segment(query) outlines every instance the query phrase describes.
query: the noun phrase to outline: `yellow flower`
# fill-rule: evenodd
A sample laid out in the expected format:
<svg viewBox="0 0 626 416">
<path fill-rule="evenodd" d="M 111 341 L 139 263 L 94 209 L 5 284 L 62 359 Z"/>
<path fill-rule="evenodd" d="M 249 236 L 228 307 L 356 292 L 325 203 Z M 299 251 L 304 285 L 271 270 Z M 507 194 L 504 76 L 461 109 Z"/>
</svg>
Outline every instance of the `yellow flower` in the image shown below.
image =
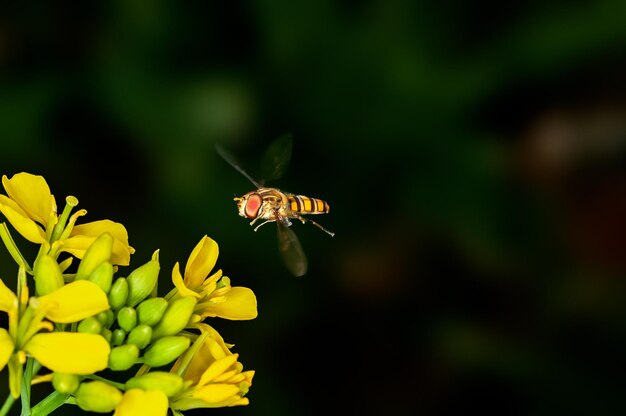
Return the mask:
<svg viewBox="0 0 626 416">
<path fill-rule="evenodd" d="M 68 197 L 68 205 L 61 216 L 57 216 L 57 204 L 44 177 L 23 172 L 14 175 L 11 179 L 3 174 L 2 183 L 8 196 L 0 195 L 0 210 L 17 231 L 26 239 L 36 244 L 51 243 L 55 241 L 60 241 L 59 250 L 68 252 L 78 258 L 82 258 L 86 250 L 97 237 L 104 232 L 109 232 L 114 238 L 113 250 L 111 263 L 121 265 L 128 265 L 134 249 L 129 246 L 127 232 L 123 225 L 109 220 L 102 220 L 74 226 L 75 219 L 86 214 L 85 210 L 78 211 L 68 220 L 70 209 L 78 203 L 76 198 Z"/>
<path fill-rule="evenodd" d="M 171 399 L 170 408 L 177 410 L 186 410 L 198 408 L 207 408 L 246 405 L 250 402 L 244 395 L 249 391 L 255 371 L 242 371 L 243 366 L 238 360 L 238 354 L 233 354 L 217 331 L 205 324 L 198 324 L 204 337 L 202 342 L 185 371 L 183 377 L 186 383 L 190 383 L 189 387 L 181 393 Z M 172 372 L 178 371 L 182 361 L 181 357 L 172 368 Z"/>
<path fill-rule="evenodd" d="M 247 320 L 257 318 L 257 301 L 253 291 L 245 287 L 231 287 L 229 278 L 222 276 L 222 271 L 218 270 L 210 276 L 208 276 L 216 263 L 219 251 L 217 243 L 205 235 L 196 246 L 190 255 L 186 265 L 184 278 L 180 272 L 180 267 L 178 261 L 174 266 L 172 273 L 172 280 L 180 296 L 192 296 L 199 300 L 194 311 L 202 317 L 219 317 L 232 320 Z"/>
<path fill-rule="evenodd" d="M 21 314 L 17 296 L 0 281 L 0 310 L 7 312 L 9 316 L 9 330 L 0 330 L 0 369 L 13 357 L 18 362 L 24 363 L 25 354 L 32 356 L 39 362 L 53 371 L 66 374 L 91 374 L 107 367 L 110 350 L 109 344 L 102 336 L 93 334 L 62 332 L 42 333 L 41 330 L 52 330 L 53 324 L 43 318 L 59 323 L 76 322 L 110 308 L 106 295 L 96 284 L 89 281 L 78 281 L 70 283 L 51 293 L 40 298 L 32 297 Z M 20 393 L 19 388 L 20 368 L 9 366 L 13 397 L 17 397 Z M 23 277 L 20 282 L 26 282 Z"/>
</svg>

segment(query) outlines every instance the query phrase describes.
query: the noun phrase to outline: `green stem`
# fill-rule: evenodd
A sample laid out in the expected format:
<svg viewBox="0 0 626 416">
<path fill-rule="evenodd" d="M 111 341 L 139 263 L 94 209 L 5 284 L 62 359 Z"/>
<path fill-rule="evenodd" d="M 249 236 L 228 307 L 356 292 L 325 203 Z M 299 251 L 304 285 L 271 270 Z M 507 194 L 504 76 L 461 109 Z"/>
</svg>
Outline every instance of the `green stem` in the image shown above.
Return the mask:
<svg viewBox="0 0 626 416">
<path fill-rule="evenodd" d="M 9 394 L 6 399 L 4 403 L 0 409 L 0 416 L 6 416 L 11 408 L 14 402 L 15 402 L 15 398 L 10 394 Z"/>
<path fill-rule="evenodd" d="M 10 254 L 19 266 L 23 267 L 29 274 L 32 274 L 32 269 L 19 250 L 9 231 L 9 229 L 4 222 L 0 224 L 0 236 Z"/>
<path fill-rule="evenodd" d="M 47 416 L 55 410 L 67 402 L 71 395 L 54 391 L 32 408 L 32 416 Z"/>
<path fill-rule="evenodd" d="M 24 372 L 22 380 L 21 393 L 21 397 L 22 409 L 21 416 L 29 416 L 32 414 L 30 405 L 31 389 L 31 383 L 34 361 L 32 358 L 28 358 L 26 362 L 26 366 Z"/>
</svg>

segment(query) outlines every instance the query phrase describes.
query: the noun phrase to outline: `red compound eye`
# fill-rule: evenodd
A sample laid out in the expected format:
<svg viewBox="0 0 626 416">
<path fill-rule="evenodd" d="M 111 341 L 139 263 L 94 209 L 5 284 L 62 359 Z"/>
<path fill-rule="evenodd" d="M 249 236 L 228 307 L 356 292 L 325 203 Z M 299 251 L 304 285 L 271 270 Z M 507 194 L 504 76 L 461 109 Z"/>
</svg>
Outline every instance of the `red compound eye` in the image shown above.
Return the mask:
<svg viewBox="0 0 626 416">
<path fill-rule="evenodd" d="M 245 208 L 245 213 L 247 218 L 256 218 L 262 203 L 262 198 L 257 194 L 252 194 L 247 198 Z"/>
</svg>

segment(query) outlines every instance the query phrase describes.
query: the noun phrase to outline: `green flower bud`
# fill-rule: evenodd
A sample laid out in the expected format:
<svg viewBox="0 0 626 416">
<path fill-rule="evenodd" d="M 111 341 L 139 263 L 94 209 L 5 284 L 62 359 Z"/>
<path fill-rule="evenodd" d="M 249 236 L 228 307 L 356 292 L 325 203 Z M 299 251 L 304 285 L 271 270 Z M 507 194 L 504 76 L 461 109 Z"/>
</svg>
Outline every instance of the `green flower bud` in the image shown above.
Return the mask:
<svg viewBox="0 0 626 416">
<path fill-rule="evenodd" d="M 96 269 L 89 275 L 88 280 L 89 280 L 97 284 L 104 292 L 108 294 L 111 288 L 113 275 L 113 266 L 110 262 L 106 261 L 97 266 Z"/>
<path fill-rule="evenodd" d="M 139 357 L 139 348 L 134 344 L 125 344 L 112 348 L 109 357 L 108 367 L 112 370 L 117 371 L 123 371 L 128 369 L 132 367 L 137 361 Z"/>
<path fill-rule="evenodd" d="M 102 325 L 100 321 L 95 317 L 90 317 L 83 320 L 78 324 L 77 331 L 83 333 L 96 334 L 100 334 L 102 330 Z"/>
<path fill-rule="evenodd" d="M 154 289 L 158 280 L 158 275 L 160 267 L 159 262 L 154 260 L 151 260 L 131 272 L 127 278 L 129 286 L 129 296 L 127 304 L 133 307 L 146 298 Z"/>
<path fill-rule="evenodd" d="M 126 278 L 121 277 L 116 279 L 112 286 L 108 296 L 109 303 L 112 309 L 116 310 L 120 308 L 126 304 L 128 298 L 129 292 L 129 286 L 128 282 Z"/>
<path fill-rule="evenodd" d="M 113 244 L 113 238 L 110 234 L 105 232 L 96 238 L 92 244 L 87 249 L 78 267 L 75 280 L 87 279 L 94 270 L 102 263 L 106 261 L 110 261 Z"/>
<path fill-rule="evenodd" d="M 191 297 L 183 297 L 171 302 L 165 312 L 161 320 L 153 330 L 153 340 L 164 336 L 177 334 L 179 332 L 187 325 L 197 302 L 195 298 Z"/>
<path fill-rule="evenodd" d="M 112 338 L 112 331 L 107 328 L 106 328 L 102 330 L 101 334 L 109 344 L 111 344 Z"/>
<path fill-rule="evenodd" d="M 152 367 L 159 367 L 170 363 L 176 359 L 189 347 L 190 343 L 189 338 L 181 336 L 167 336 L 157 340 L 146 352 L 143 357 L 144 363 Z"/>
<path fill-rule="evenodd" d="M 112 332 L 111 342 L 111 345 L 120 345 L 124 342 L 126 335 L 126 331 L 120 328 L 116 329 Z"/>
<path fill-rule="evenodd" d="M 63 374 L 54 372 L 52 379 L 52 384 L 55 390 L 61 393 L 66 394 L 70 394 L 74 393 L 77 389 L 79 385 L 80 380 L 78 376 L 73 374 Z"/>
<path fill-rule="evenodd" d="M 51 293 L 64 286 L 63 276 L 58 264 L 53 258 L 47 255 L 44 255 L 36 262 L 34 270 L 34 276 L 36 288 L 36 292 L 38 296 L 42 296 Z"/>
<path fill-rule="evenodd" d="M 111 326 L 115 319 L 114 313 L 110 309 L 108 310 L 100 313 L 96 315 L 96 317 L 101 324 L 105 327 L 107 328 Z"/>
<path fill-rule="evenodd" d="M 81 383 L 74 395 L 76 400 L 76 404 L 83 410 L 92 412 L 105 413 L 112 412 L 122 399 L 122 394 L 120 390 L 108 384 L 101 381 L 90 381 Z"/>
<path fill-rule="evenodd" d="M 122 308 L 118 311 L 117 317 L 117 321 L 120 327 L 127 332 L 129 332 L 136 326 L 137 322 L 137 314 L 136 310 L 132 307 L 127 306 Z"/>
<path fill-rule="evenodd" d="M 126 389 L 137 388 L 144 390 L 159 390 L 166 394 L 167 397 L 171 397 L 177 394 L 183 388 L 183 379 L 179 375 L 172 373 L 159 371 L 155 371 L 129 379 L 125 384 Z"/>
<path fill-rule="evenodd" d="M 152 327 L 145 325 L 138 325 L 128 334 L 127 341 L 128 344 L 135 344 L 140 349 L 145 348 L 150 342 L 152 338 Z"/>
<path fill-rule="evenodd" d="M 161 319 L 164 313 L 168 306 L 168 302 L 164 298 L 160 297 L 156 297 L 154 298 L 146 299 L 137 306 L 138 319 L 140 324 L 145 324 L 151 326 L 156 325 Z"/>
</svg>

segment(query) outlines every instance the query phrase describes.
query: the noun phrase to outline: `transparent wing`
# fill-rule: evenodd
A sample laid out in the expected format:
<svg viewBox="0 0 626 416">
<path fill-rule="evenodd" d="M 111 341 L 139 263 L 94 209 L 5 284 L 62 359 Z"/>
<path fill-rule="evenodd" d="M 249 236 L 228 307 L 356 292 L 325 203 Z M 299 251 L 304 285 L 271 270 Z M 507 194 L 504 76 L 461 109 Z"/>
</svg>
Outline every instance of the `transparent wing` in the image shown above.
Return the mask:
<svg viewBox="0 0 626 416">
<path fill-rule="evenodd" d="M 261 160 L 261 176 L 264 180 L 269 181 L 280 178 L 286 170 L 291 160 L 293 138 L 291 134 L 285 134 L 272 141 L 265 152 Z"/>
<path fill-rule="evenodd" d="M 223 159 L 244 176 L 258 188 L 263 187 L 263 183 L 254 179 L 242 168 L 240 163 L 234 155 L 220 145 L 216 143 L 215 147 L 217 152 Z"/>
<path fill-rule="evenodd" d="M 308 262 L 299 240 L 294 232 L 289 228 L 287 224 L 280 220 L 276 221 L 278 228 L 278 245 L 280 254 L 285 265 L 292 274 L 297 277 L 304 275 L 306 273 L 308 266 Z"/>
</svg>

